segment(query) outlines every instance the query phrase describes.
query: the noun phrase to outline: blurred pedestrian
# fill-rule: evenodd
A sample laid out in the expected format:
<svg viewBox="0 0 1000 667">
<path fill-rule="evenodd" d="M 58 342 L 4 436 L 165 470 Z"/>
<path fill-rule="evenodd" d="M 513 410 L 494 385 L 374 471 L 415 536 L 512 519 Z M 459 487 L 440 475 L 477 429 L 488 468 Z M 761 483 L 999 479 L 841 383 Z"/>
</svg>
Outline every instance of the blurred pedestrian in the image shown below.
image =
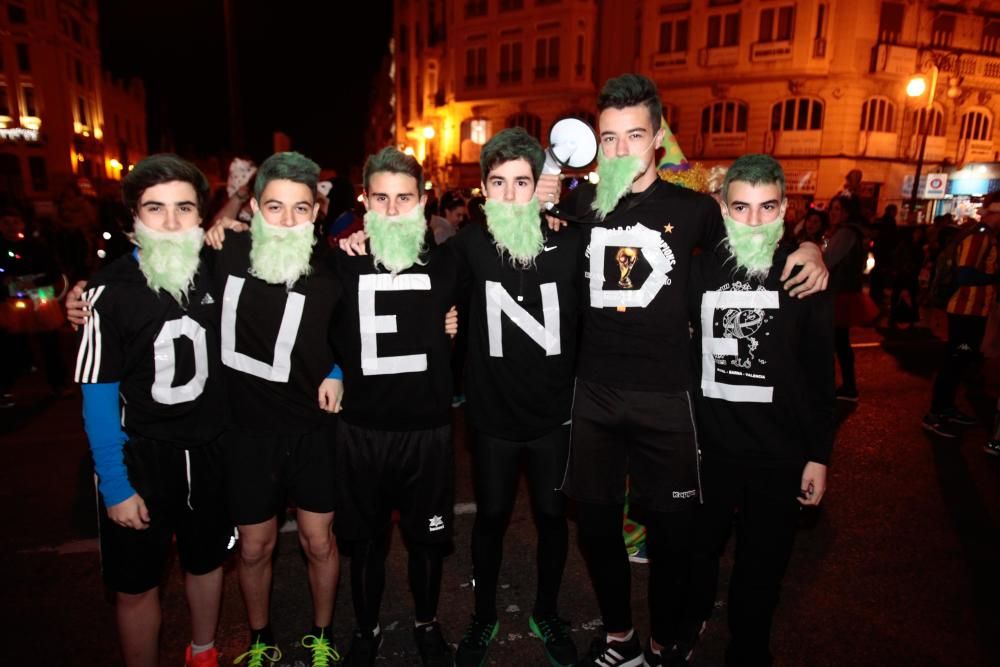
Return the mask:
<svg viewBox="0 0 1000 667">
<path fill-rule="evenodd" d="M 875 220 L 872 225 L 873 255 L 875 263 L 870 275 L 869 296 L 878 304 L 882 303 L 885 289 L 890 286 L 893 272 L 893 260 L 895 248 L 897 241 L 897 206 L 891 203 L 885 209 L 882 217 Z"/>
<path fill-rule="evenodd" d="M 920 321 L 919 304 L 919 276 L 925 262 L 925 247 L 926 231 L 923 227 L 919 226 L 899 232 L 900 240 L 893 253 L 893 267 L 889 322 L 890 327 L 915 324 Z"/>
<path fill-rule="evenodd" d="M 808 241 L 816 244 L 822 247 L 827 232 L 829 228 L 829 218 L 826 212 L 816 209 L 810 209 L 805 216 L 802 222 L 798 233 L 795 238 L 796 243 L 800 243 Z"/>
<path fill-rule="evenodd" d="M 456 234 L 460 226 L 464 225 L 468 219 L 468 213 L 465 200 L 458 191 L 448 191 L 441 197 L 438 208 L 438 214 L 431 216 L 429 226 L 436 244 L 440 245 Z"/>
</svg>

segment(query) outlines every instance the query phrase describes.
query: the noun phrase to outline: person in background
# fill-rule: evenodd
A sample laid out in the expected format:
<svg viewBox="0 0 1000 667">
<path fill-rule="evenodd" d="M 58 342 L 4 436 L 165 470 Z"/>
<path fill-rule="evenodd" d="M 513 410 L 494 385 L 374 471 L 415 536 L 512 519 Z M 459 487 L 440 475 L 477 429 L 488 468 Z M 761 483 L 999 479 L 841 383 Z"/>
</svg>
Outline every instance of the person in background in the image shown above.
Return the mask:
<svg viewBox="0 0 1000 667">
<path fill-rule="evenodd" d="M 800 227 L 799 232 L 795 238 L 798 243 L 808 241 L 816 244 L 822 246 L 826 234 L 829 227 L 829 218 L 826 212 L 816 209 L 810 209 L 805 216 Z"/>
<path fill-rule="evenodd" d="M 919 276 L 925 261 L 925 250 L 926 231 L 923 226 L 899 231 L 900 240 L 893 253 L 893 270 L 889 325 L 895 327 L 901 324 L 909 326 L 920 321 L 919 304 Z"/>
<path fill-rule="evenodd" d="M 468 213 L 465 201 L 457 191 L 448 191 L 441 197 L 438 208 L 438 214 L 431 216 L 429 226 L 436 244 L 440 245 L 456 234 L 458 230 L 468 219 Z"/>
</svg>

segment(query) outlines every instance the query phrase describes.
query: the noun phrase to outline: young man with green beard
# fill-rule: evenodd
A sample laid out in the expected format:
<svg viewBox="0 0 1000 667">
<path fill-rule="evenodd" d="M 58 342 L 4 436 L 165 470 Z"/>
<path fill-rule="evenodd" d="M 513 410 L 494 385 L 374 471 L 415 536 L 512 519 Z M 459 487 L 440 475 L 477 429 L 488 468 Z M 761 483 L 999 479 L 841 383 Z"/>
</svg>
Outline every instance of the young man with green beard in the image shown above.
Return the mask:
<svg viewBox="0 0 1000 667">
<path fill-rule="evenodd" d="M 605 632 L 593 641 L 589 657 L 580 664 L 618 667 L 666 664 L 670 648 L 679 639 L 678 612 L 681 588 L 688 575 L 694 512 L 701 496 L 697 439 L 691 396 L 692 380 L 688 360 L 688 282 L 694 249 L 714 249 L 726 235 L 718 205 L 712 198 L 660 180 L 654 154 L 662 139 L 662 107 L 655 84 L 641 75 L 626 74 L 608 81 L 598 97 L 600 145 L 597 189 L 581 184 L 560 207 L 589 225 L 588 272 L 590 299 L 583 322 L 573 413 L 572 443 L 563 490 L 576 501 L 581 551 L 587 565 L 602 614 Z M 645 655 L 632 624 L 629 561 L 621 530 L 627 476 L 633 515 L 647 526 L 651 631 Z M 790 255 L 782 273 L 789 274 L 794 264 L 806 264 L 786 288 L 803 295 L 825 285 L 826 273 L 819 250 L 813 246 Z"/>
<path fill-rule="evenodd" d="M 221 435 L 227 423 L 218 340 L 218 315 L 201 255 L 203 232 L 200 226 L 208 189 L 207 179 L 195 166 L 175 156 L 160 154 L 142 160 L 122 179 L 123 202 L 134 217 L 135 250 L 95 274 L 86 293 L 92 315 L 83 325 L 76 365 L 76 381 L 82 384 L 84 419 L 99 482 L 101 556 L 104 581 L 116 593 L 118 626 L 125 663 L 130 666 L 157 666 L 161 615 L 158 593 L 172 539 L 175 535 L 192 619 L 193 641 L 186 649 L 186 666 L 218 667 L 218 653 L 214 647 L 223 584 L 222 564 L 233 546 L 234 534 L 225 506 Z"/>
<path fill-rule="evenodd" d="M 365 230 L 369 239 L 366 257 L 335 253 L 334 265 L 346 295 L 336 313 L 334 342 L 344 371 L 345 399 L 337 430 L 337 535 L 351 556 L 351 580 L 357 627 L 348 657 L 349 665 L 374 665 L 382 640 L 379 618 L 393 510 L 398 510 L 408 552 L 408 576 L 415 607 L 415 637 L 423 665 L 452 665 L 452 656 L 436 618 L 444 555 L 449 547 L 453 530 L 454 466 L 450 408 L 451 402 L 450 341 L 441 327 L 442 318 L 455 302 L 456 268 L 450 249 L 430 242 L 424 218 L 423 173 L 418 161 L 394 148 L 386 148 L 369 158 L 364 167 Z"/>
<path fill-rule="evenodd" d="M 830 294 L 818 294 L 805 299 L 794 299 L 783 290 L 780 275 L 790 248 L 780 247 L 786 206 L 784 173 L 776 160 L 766 155 L 746 155 L 736 160 L 727 172 L 722 190 L 726 240 L 696 258 L 689 287 L 693 328 L 692 351 L 701 381 L 695 400 L 701 448 L 703 504 L 696 510 L 695 546 L 685 629 L 676 652 L 677 664 L 686 663 L 701 628 L 714 609 L 720 557 L 735 523 L 736 547 L 727 610 L 731 640 L 725 657 L 728 665 L 770 665 L 769 636 L 781 581 L 792 550 L 800 506 L 818 506 L 826 489 L 826 472 L 834 435 L 833 303 Z"/>
<path fill-rule="evenodd" d="M 565 499 L 557 489 L 564 473 L 568 448 L 576 349 L 577 315 L 582 296 L 583 233 L 574 227 L 554 236 L 542 222 L 536 187 L 545 160 L 542 146 L 521 127 L 500 131 L 483 146 L 480 161 L 486 225 L 468 225 L 449 242 L 459 262 L 460 285 L 469 298 L 469 352 L 466 371 L 468 402 L 465 413 L 471 427 L 477 511 L 472 536 L 475 612 L 455 655 L 458 667 L 479 667 L 499 629 L 496 594 L 505 532 L 516 498 L 520 463 L 524 464 L 538 536 L 536 596 L 529 627 L 540 640 L 552 665 L 573 665 L 578 656 L 567 625 L 557 614 L 557 601 L 568 548 Z"/>
<path fill-rule="evenodd" d="M 284 511 L 286 498 L 294 502 L 300 543 L 306 558 L 313 611 L 313 628 L 300 641 L 310 652 L 314 666 L 340 660 L 330 633 L 340 563 L 332 530 L 334 503 L 334 455 L 331 437 L 334 418 L 326 413 L 336 410 L 341 392 L 329 339 L 332 316 L 342 290 L 323 253 L 314 251 L 319 165 L 300 154 L 287 152 L 274 154 L 260 165 L 255 180 L 250 234 L 227 234 L 213 266 L 221 307 L 221 351 L 234 423 L 226 438 L 226 461 L 230 511 L 240 530 L 238 571 L 251 633 L 250 646 L 244 657 L 250 666 L 281 660 L 269 620 L 273 554 L 278 535 L 278 514 Z"/>
</svg>

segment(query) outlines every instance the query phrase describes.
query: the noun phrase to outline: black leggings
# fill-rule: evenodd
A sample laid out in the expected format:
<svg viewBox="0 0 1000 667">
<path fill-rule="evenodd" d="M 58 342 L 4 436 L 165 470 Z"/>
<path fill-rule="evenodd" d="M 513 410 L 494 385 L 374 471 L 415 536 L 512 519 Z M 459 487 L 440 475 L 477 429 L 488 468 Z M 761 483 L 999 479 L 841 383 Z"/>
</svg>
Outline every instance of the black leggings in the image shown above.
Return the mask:
<svg viewBox="0 0 1000 667">
<path fill-rule="evenodd" d="M 855 360 L 854 353 L 850 341 L 850 327 L 835 327 L 834 332 L 835 352 L 841 368 L 841 385 L 845 390 L 856 391 Z"/>
<path fill-rule="evenodd" d="M 955 407 L 955 399 L 963 377 L 967 370 L 979 358 L 979 351 L 985 334 L 986 318 L 966 315 L 948 314 L 948 335 L 946 352 L 933 386 L 931 411 L 935 413 L 944 412 Z"/>
<path fill-rule="evenodd" d="M 649 559 L 648 595 L 650 610 L 651 636 L 661 645 L 669 646 L 681 636 L 682 599 L 690 571 L 694 507 L 675 512 L 646 512 L 642 515 L 647 531 L 647 552 Z M 630 566 L 622 532 L 624 506 L 620 504 L 593 504 L 580 502 L 578 506 L 580 548 L 593 584 L 606 631 L 610 633 L 628 632 L 633 626 L 631 610 Z"/>
<path fill-rule="evenodd" d="M 565 499 L 557 489 L 564 473 L 569 443 L 568 427 L 562 426 L 535 440 L 515 442 L 478 433 L 475 439 L 474 474 L 476 487 L 477 511 L 472 534 L 472 555 L 475 583 L 475 612 L 478 619 L 487 622 L 496 621 L 496 590 L 503 553 L 503 539 L 514 505 L 518 484 L 519 464 L 523 456 L 538 538 L 536 562 L 537 566 L 537 585 L 534 612 L 536 616 L 556 613 L 558 595 L 568 550 L 568 531 L 565 515 Z"/>
<path fill-rule="evenodd" d="M 369 634 L 378 625 L 380 606 L 385 584 L 385 561 L 388 551 L 389 535 L 386 531 L 381 538 L 354 544 L 351 562 L 351 576 L 352 598 L 358 629 Z M 436 616 L 439 598 L 445 549 L 444 545 L 426 545 L 410 543 L 408 547 L 408 576 L 410 589 L 414 600 L 415 617 L 418 622 L 431 622 Z"/>
</svg>

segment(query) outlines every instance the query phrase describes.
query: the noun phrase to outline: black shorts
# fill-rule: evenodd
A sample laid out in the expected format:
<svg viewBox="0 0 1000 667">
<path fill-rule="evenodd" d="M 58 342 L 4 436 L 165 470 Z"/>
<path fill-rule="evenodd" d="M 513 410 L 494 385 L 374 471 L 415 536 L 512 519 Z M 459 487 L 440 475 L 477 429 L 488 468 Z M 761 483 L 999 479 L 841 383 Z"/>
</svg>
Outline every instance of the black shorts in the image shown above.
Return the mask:
<svg viewBox="0 0 1000 667">
<path fill-rule="evenodd" d="M 339 419 L 336 438 L 337 464 L 337 510 L 335 528 L 338 538 L 349 542 L 370 540 L 389 529 L 393 509 L 400 512 L 400 529 L 407 540 L 423 544 L 448 543 L 452 538 L 454 502 L 454 457 L 451 426 L 411 431 L 384 431 L 352 426 Z"/>
<path fill-rule="evenodd" d="M 699 457 L 692 402 L 687 392 L 652 392 L 624 390 L 577 379 L 573 410 L 571 448 L 562 489 L 569 497 L 582 502 L 601 504 L 620 504 L 625 501 L 626 475 L 629 479 L 630 504 L 649 511 L 674 511 L 691 508 L 700 501 Z"/>
<path fill-rule="evenodd" d="M 106 585 L 116 592 L 134 594 L 145 592 L 159 585 L 164 573 L 172 539 L 176 534 L 177 548 L 182 568 L 191 574 L 200 575 L 210 572 L 222 564 L 235 545 L 234 526 L 228 514 L 225 499 L 222 443 L 218 440 L 195 449 L 186 449 L 164 442 L 132 437 L 124 446 L 123 453 L 130 484 L 143 499 L 150 516 L 149 528 L 137 530 L 120 526 L 109 519 L 102 498 L 99 503 L 99 521 L 102 573 Z"/>
<path fill-rule="evenodd" d="M 237 525 L 254 525 L 268 520 L 281 512 L 284 503 L 290 500 L 299 508 L 313 513 L 328 513 L 334 511 L 334 455 L 330 429 L 324 427 L 302 434 L 278 434 L 256 433 L 239 429 L 231 429 L 226 437 L 227 488 L 231 514 Z"/>
</svg>

